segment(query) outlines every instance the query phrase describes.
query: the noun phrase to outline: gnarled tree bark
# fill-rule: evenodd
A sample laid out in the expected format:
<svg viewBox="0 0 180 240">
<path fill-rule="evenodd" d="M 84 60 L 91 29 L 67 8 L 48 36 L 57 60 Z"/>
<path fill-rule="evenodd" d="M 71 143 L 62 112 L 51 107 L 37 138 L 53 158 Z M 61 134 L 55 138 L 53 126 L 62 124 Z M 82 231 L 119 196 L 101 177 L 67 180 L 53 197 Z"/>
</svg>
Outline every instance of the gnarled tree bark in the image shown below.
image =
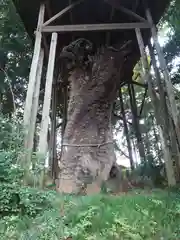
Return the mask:
<svg viewBox="0 0 180 240">
<path fill-rule="evenodd" d="M 118 52 L 108 49 L 104 50 L 94 58 L 92 66 L 88 68 L 84 69 L 76 67 L 71 73 L 69 78 L 70 86 L 70 96 L 68 106 L 67 122 L 63 138 L 63 150 L 60 165 L 59 186 L 58 188 L 60 192 L 73 193 L 79 192 L 90 184 L 96 183 L 96 188 L 100 190 L 100 187 L 103 181 L 107 180 L 110 171 L 113 164 L 116 160 L 113 143 L 113 136 L 111 126 L 111 115 L 113 102 L 116 97 L 117 90 L 120 79 L 120 73 L 124 63 L 125 63 L 125 51 Z"/>
</svg>

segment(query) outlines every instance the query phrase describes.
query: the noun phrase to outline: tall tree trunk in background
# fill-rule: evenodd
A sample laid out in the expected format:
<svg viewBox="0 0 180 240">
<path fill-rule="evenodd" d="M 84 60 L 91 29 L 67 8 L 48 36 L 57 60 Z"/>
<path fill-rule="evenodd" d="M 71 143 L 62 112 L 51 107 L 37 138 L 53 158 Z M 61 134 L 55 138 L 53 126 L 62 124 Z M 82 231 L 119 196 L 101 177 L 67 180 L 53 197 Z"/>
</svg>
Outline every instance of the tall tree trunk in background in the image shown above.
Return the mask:
<svg viewBox="0 0 180 240">
<path fill-rule="evenodd" d="M 134 86 L 132 84 L 128 84 L 128 88 L 130 99 L 131 110 L 133 119 L 132 120 L 136 137 L 137 139 L 137 148 L 138 148 L 141 161 L 141 162 L 145 162 L 146 161 L 144 145 L 142 137 L 140 130 L 138 115 L 137 110 L 136 99 L 135 95 Z"/>
<path fill-rule="evenodd" d="M 154 116 L 151 115 L 152 119 L 152 124 L 153 132 L 155 139 L 154 148 L 156 151 L 158 156 L 159 164 L 163 163 L 162 162 L 161 154 L 161 150 L 158 144 L 160 140 L 158 136 L 157 131 L 155 125 L 156 127 L 156 124 Z"/>
<path fill-rule="evenodd" d="M 130 140 L 129 131 L 127 123 L 125 111 L 124 107 L 124 103 L 122 93 L 121 87 L 119 91 L 119 96 L 121 108 L 121 111 L 123 120 L 124 130 L 126 138 L 128 150 L 130 163 L 131 169 L 132 170 L 134 170 L 135 167 L 134 164 L 132 150 L 131 142 Z"/>
<path fill-rule="evenodd" d="M 68 106 L 67 122 L 63 138 L 63 149 L 60 166 L 61 165 L 59 180 L 59 191 L 69 193 L 82 191 L 80 190 L 88 184 L 95 183 L 100 187 L 103 181 L 107 180 L 110 171 L 113 164 L 116 160 L 113 143 L 113 136 L 111 126 L 111 119 L 112 105 L 116 97 L 118 82 L 120 78 L 120 70 L 124 62 L 123 54 L 119 52 L 113 52 L 110 50 L 106 50 L 96 58 L 91 68 L 85 70 L 81 68 L 77 68 L 72 71 L 69 79 L 70 85 L 70 94 Z"/>
<path fill-rule="evenodd" d="M 172 157 L 173 164 L 176 180 L 176 182 L 180 182 L 180 155 L 179 148 L 177 142 L 176 132 L 174 127 L 172 119 L 170 118 L 169 120 L 171 129 L 170 134 L 171 145 Z"/>
</svg>

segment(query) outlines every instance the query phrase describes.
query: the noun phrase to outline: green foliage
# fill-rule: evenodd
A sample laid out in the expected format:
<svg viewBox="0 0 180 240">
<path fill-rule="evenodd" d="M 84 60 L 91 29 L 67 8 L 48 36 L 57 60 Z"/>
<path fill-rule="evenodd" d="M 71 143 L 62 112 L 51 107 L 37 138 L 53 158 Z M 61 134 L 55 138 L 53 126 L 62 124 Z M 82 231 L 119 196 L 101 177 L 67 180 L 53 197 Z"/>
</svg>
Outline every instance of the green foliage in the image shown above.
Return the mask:
<svg viewBox="0 0 180 240">
<path fill-rule="evenodd" d="M 20 186 L 16 184 L 0 184 L 0 189 L 1 193 L 0 200 L 0 214 L 1 216 L 22 215 L 29 216 L 33 216 L 33 217 L 49 208 L 53 208 L 51 203 L 53 196 L 53 194 L 44 192 L 43 191 L 39 191 L 36 189 L 25 187 Z"/>
<path fill-rule="evenodd" d="M 24 172 L 18 165 L 13 163 L 13 157 L 11 153 L 9 152 L 2 152 L 4 151 L 0 152 L 0 182 L 3 183 L 20 183 L 21 180 L 23 176 L 23 172 Z"/>
<path fill-rule="evenodd" d="M 51 197 L 47 193 L 23 186 L 24 179 L 27 175 L 28 169 L 24 168 L 25 164 L 22 164 L 23 154 L 22 128 L 20 123 L 14 120 L 0 116 L 0 144 L 1 148 L 0 153 L 0 193 L 1 191 L 0 199 L 0 216 L 10 216 L 13 214 L 18 214 L 30 216 L 35 216 L 51 206 L 50 201 Z"/>
<path fill-rule="evenodd" d="M 142 184 L 143 182 L 146 187 L 146 183 L 149 178 L 149 183 L 150 181 L 152 182 L 152 186 L 157 187 L 163 187 L 166 185 L 167 185 L 166 177 L 164 173 L 164 164 L 156 164 L 152 159 L 151 161 L 147 161 L 149 162 L 139 164 L 139 166 L 134 170 L 133 174 L 133 178 L 137 180 L 137 179 L 141 180 Z"/>
<path fill-rule="evenodd" d="M 11 119 L 11 118 L 0 115 L 0 149 L 3 150 L 15 150 L 19 152 L 22 148 L 23 130 L 21 122 L 16 119 Z"/>
<path fill-rule="evenodd" d="M 40 240 L 51 239 L 55 240 L 64 239 L 82 240 L 86 239 L 99 240 L 103 240 L 107 239 L 112 240 L 120 239 L 125 240 L 143 239 L 148 240 L 165 239 L 174 240 L 179 239 L 180 233 L 179 226 L 180 222 L 179 213 L 179 195 L 156 190 L 156 191 L 149 193 L 144 192 L 139 193 L 135 192 L 130 194 L 119 197 L 100 195 L 94 196 L 76 197 L 58 196 L 54 197 L 53 201 L 56 202 L 53 209 L 47 209 L 42 213 L 33 218 L 26 216 L 7 216 L 0 219 L 0 236 L 2 240 L 8 239 L 21 240 L 31 239 L 32 240 Z"/>
<path fill-rule="evenodd" d="M 33 239 L 37 240 L 54 239 L 56 240 L 72 238 L 73 240 L 96 239 L 107 239 L 111 240 L 120 239 L 126 240 L 135 239 L 141 240 L 160 239 L 166 235 L 169 239 L 179 239 L 179 227 L 180 221 L 178 213 L 179 209 L 179 196 L 172 194 L 169 196 L 165 193 L 161 192 L 138 194 L 136 192 L 125 196 L 117 197 L 105 195 L 79 197 L 71 196 L 60 196 L 52 191 L 42 191 L 24 186 L 22 181 L 27 170 L 22 168 L 18 159 L 23 149 L 21 135 L 17 134 L 17 125 L 5 119 L 1 118 L 3 133 L 0 142 L 3 147 L 0 153 L 0 190 L 1 194 L 0 199 L 0 239 L 4 240 L 7 239 L 20 240 Z M 11 142 L 11 137 L 16 144 Z"/>
<path fill-rule="evenodd" d="M 13 1 L 9 0 L 0 0 L 0 62 L 0 66 L 3 65 L 3 69 L 5 70 L 6 74 L 0 70 L 0 100 L 1 110 L 4 114 L 8 114 L 10 115 L 13 111 L 13 101 L 10 86 L 11 85 L 15 98 L 15 102 L 17 107 L 22 107 L 22 102 L 24 102 L 27 82 L 29 73 L 29 69 L 31 58 L 32 53 L 31 42 L 25 30 L 22 22 L 19 17 L 13 4 Z M 7 74 L 9 79 L 7 79 L 6 73 Z"/>
<path fill-rule="evenodd" d="M 22 128 L 19 122 L 13 121 L 9 118 L 6 118 L 2 116 L 0 116 L 0 183 L 2 184 L 7 183 L 11 184 L 20 183 L 22 179 L 23 175 L 23 169 L 19 166 L 20 162 L 18 162 L 18 158 L 21 156 L 23 148 L 22 147 L 22 136 L 23 136 L 22 132 Z"/>
</svg>

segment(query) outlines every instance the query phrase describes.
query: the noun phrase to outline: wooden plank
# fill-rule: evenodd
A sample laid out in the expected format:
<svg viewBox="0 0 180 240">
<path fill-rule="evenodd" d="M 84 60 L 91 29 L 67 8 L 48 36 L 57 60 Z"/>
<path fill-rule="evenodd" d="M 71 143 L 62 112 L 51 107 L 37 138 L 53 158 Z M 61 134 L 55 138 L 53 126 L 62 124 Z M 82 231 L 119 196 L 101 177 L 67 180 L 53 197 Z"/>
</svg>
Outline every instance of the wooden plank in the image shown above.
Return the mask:
<svg viewBox="0 0 180 240">
<path fill-rule="evenodd" d="M 43 24 L 44 18 L 45 8 L 44 4 L 41 4 L 39 14 L 37 29 L 36 34 L 34 50 L 34 52 L 31 67 L 29 78 L 29 81 L 27 93 L 24 110 L 24 123 L 25 127 L 28 126 L 29 126 L 32 107 L 33 94 L 35 89 L 35 84 L 37 71 L 40 53 L 41 49 L 41 45 L 42 35 L 40 29 L 41 25 Z"/>
<path fill-rule="evenodd" d="M 62 10 L 47 21 L 43 24 L 43 28 L 44 27 L 48 25 L 57 19 L 61 17 L 66 13 L 77 5 L 84 1 L 85 0 L 80 0 L 78 1 L 73 3 Z"/>
<path fill-rule="evenodd" d="M 37 71 L 36 81 L 34 94 L 33 97 L 33 101 L 31 115 L 31 125 L 29 130 L 27 146 L 28 152 L 27 162 L 28 160 L 30 163 L 32 153 L 34 137 L 35 129 L 36 125 L 36 121 L 38 110 L 39 100 L 40 86 L 42 74 L 43 65 L 44 55 L 44 51 L 45 50 L 41 49 L 39 61 Z"/>
<path fill-rule="evenodd" d="M 54 79 L 53 83 L 52 96 L 52 114 L 51 127 L 50 144 L 50 157 L 49 159 L 50 161 L 51 175 L 54 180 L 57 176 L 56 175 L 56 169 L 55 169 L 57 157 L 56 147 L 57 142 L 56 141 L 56 123 L 57 123 L 56 119 L 57 101 L 57 91 L 56 84 L 57 82 L 55 78 Z"/>
<path fill-rule="evenodd" d="M 66 25 L 60 26 L 62 25 L 48 26 L 42 27 L 42 32 L 73 32 L 90 31 L 101 31 L 120 30 L 129 30 L 137 28 L 142 28 L 147 29 L 145 28 L 150 28 L 150 24 L 141 22 L 143 23 L 138 22 L 140 23 L 119 23 L 101 24 L 89 24 L 71 25 Z"/>
<path fill-rule="evenodd" d="M 126 8 L 121 5 L 122 4 L 116 1 L 108 0 L 104 0 L 104 1 L 116 9 L 117 9 L 129 15 L 130 16 L 131 16 L 138 20 L 145 22 L 147 22 L 147 20 L 134 12 L 129 9 Z"/>
<path fill-rule="evenodd" d="M 173 92 L 173 87 L 170 76 L 167 66 L 165 58 L 162 50 L 159 43 L 156 29 L 155 25 L 154 25 L 152 17 L 149 9 L 147 7 L 146 10 L 146 16 L 151 27 L 151 31 L 154 44 L 154 45 L 156 49 L 161 69 L 164 77 L 165 85 L 166 85 L 168 98 L 172 114 L 172 118 L 175 125 L 176 133 L 178 137 L 178 143 L 180 146 L 180 120 L 178 114 L 178 110 L 176 105 L 174 91 Z"/>
<path fill-rule="evenodd" d="M 168 185 L 170 186 L 174 186 L 176 185 L 176 181 L 173 169 L 172 162 L 171 153 L 166 141 L 166 140 L 163 135 L 163 131 L 161 127 L 159 125 L 159 134 L 161 141 L 163 152 L 164 157 L 165 161 L 166 175 L 167 173 Z"/>
<path fill-rule="evenodd" d="M 135 81 L 132 80 L 132 82 L 131 80 L 132 84 L 145 88 L 147 88 L 147 84 L 145 84 Z"/>
<path fill-rule="evenodd" d="M 46 153 L 46 145 L 48 129 L 49 117 L 50 108 L 51 100 L 52 88 L 54 69 L 55 60 L 57 41 L 58 37 L 57 33 L 53 33 L 52 35 L 50 48 L 48 65 L 47 70 L 46 80 L 45 91 L 43 107 L 42 116 L 41 128 L 40 132 L 39 149 L 39 153 L 43 155 L 43 157 Z"/>
</svg>

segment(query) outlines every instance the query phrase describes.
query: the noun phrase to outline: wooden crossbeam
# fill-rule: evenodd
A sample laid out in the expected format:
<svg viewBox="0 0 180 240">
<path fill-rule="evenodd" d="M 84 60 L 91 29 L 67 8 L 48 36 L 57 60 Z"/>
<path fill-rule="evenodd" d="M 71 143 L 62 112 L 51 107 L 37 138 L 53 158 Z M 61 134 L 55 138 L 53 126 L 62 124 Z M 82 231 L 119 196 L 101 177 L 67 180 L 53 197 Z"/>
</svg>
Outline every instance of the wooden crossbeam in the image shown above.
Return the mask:
<svg viewBox="0 0 180 240">
<path fill-rule="evenodd" d="M 68 6 L 55 15 L 43 24 L 43 27 L 48 25 L 57 19 L 61 17 L 66 13 L 77 5 L 84 1 L 85 0 L 80 0 L 78 1 L 73 3 Z"/>
<path fill-rule="evenodd" d="M 134 12 L 129 9 L 126 8 L 121 5 L 121 4 L 116 1 L 108 0 L 104 0 L 104 1 L 113 7 L 131 16 L 132 17 L 133 17 L 138 20 L 145 22 L 147 22 L 147 20 Z"/>
<path fill-rule="evenodd" d="M 66 25 L 60 26 L 62 25 L 48 26 L 42 27 L 42 32 L 76 32 L 93 31 L 101 31 L 120 30 L 129 30 L 137 28 L 143 29 L 147 29 L 151 27 L 150 26 L 149 24 L 144 22 L 138 23 L 133 22 L 131 23 L 119 23 L 101 24 L 89 24 L 71 25 Z"/>
<path fill-rule="evenodd" d="M 140 83 L 132 80 L 131 83 L 138 86 L 145 88 L 147 88 L 148 85 L 146 84 Z"/>
</svg>

